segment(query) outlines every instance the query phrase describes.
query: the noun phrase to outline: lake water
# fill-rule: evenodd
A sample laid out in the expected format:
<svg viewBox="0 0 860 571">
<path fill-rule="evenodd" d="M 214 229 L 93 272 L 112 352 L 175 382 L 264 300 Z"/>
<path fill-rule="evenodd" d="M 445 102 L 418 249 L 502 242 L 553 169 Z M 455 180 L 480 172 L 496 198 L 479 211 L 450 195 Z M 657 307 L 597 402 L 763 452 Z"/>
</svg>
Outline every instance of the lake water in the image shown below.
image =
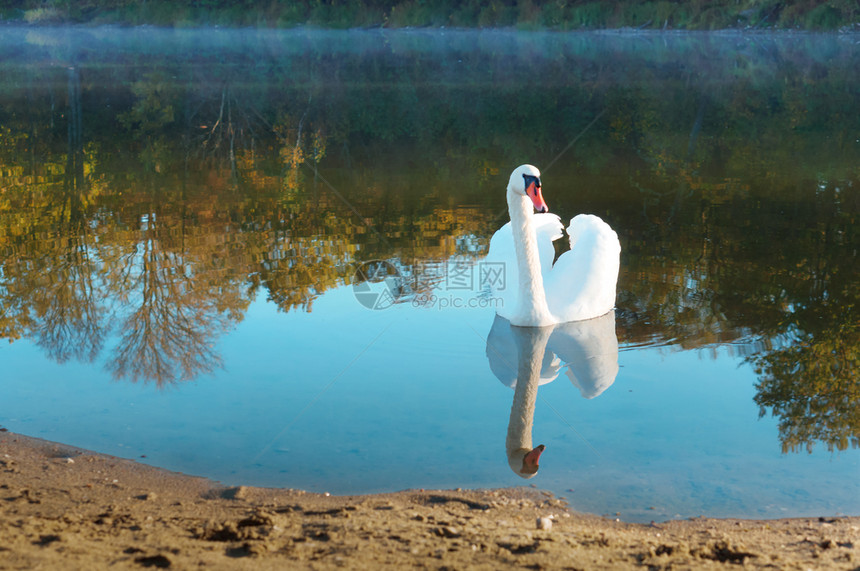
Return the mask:
<svg viewBox="0 0 860 571">
<path fill-rule="evenodd" d="M 2 28 L 0 46 L 0 339 L 0 427 L 233 484 L 273 486 L 346 494 L 425 488 L 536 486 L 564 496 L 575 509 L 641 522 L 700 515 L 749 517 L 860 514 L 860 335 L 857 222 L 860 204 L 860 44 L 853 35 L 631 34 L 554 34 L 493 31 L 268 31 Z M 495 318 L 482 263 L 492 233 L 506 221 L 504 190 L 510 170 L 527 161 L 542 168 L 545 199 L 564 220 L 582 211 L 600 215 L 617 231 L 623 248 L 616 311 L 600 320 L 566 326 L 530 341 Z M 513 407 L 533 420 L 521 435 L 546 446 L 537 476 L 524 481 L 509 468 L 505 449 Z M 515 392 L 517 360 L 538 347 L 545 364 L 535 399 Z"/>
</svg>

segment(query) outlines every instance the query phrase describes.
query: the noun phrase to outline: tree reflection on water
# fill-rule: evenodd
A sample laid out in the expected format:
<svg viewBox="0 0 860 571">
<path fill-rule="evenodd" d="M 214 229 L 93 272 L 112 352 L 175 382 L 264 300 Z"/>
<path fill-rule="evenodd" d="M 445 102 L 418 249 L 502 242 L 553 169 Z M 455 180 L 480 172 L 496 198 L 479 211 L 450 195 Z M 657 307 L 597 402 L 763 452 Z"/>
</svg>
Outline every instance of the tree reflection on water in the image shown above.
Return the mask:
<svg viewBox="0 0 860 571">
<path fill-rule="evenodd" d="M 627 38 L 509 35 L 395 35 L 384 40 L 359 33 L 348 48 L 334 36 L 289 36 L 281 43 L 261 39 L 233 48 L 213 42 L 188 55 L 180 49 L 142 50 L 114 39 L 124 65 L 109 65 L 115 55 L 81 48 L 92 39 L 69 40 L 64 50 L 22 39 L 22 51 L 2 65 L 0 120 L 0 337 L 32 339 L 56 362 L 105 360 L 115 378 L 166 383 L 192 379 L 220 368 L 217 339 L 241 321 L 253 298 L 262 293 L 284 311 L 311 311 L 314 299 L 333 288 L 350 285 L 356 264 L 373 259 L 391 260 L 406 270 L 456 256 L 479 260 L 493 231 L 504 222 L 503 175 L 524 160 L 547 164 L 577 136 L 582 137 L 544 176 L 558 213 L 596 212 L 619 230 L 623 249 L 617 313 L 619 340 L 625 345 L 665 344 L 683 348 L 730 346 L 747 356 L 760 378 L 755 399 L 763 414 L 779 416 L 783 450 L 860 447 L 857 216 L 860 211 L 857 92 L 858 49 L 834 38 L 775 39 Z"/>
</svg>

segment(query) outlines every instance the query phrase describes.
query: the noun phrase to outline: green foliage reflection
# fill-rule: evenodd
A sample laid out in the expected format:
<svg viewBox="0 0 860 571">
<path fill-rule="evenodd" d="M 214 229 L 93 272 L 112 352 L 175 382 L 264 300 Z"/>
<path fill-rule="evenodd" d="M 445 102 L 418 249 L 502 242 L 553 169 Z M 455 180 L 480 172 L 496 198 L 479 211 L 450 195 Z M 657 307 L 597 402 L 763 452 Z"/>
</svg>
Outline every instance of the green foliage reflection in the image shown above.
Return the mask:
<svg viewBox="0 0 860 571">
<path fill-rule="evenodd" d="M 565 151 L 544 176 L 547 198 L 561 216 L 595 211 L 619 230 L 624 251 L 618 305 L 621 340 L 630 344 L 661 343 L 690 348 L 729 345 L 750 358 L 760 378 L 756 400 L 764 414 L 778 415 L 784 450 L 859 446 L 857 235 L 860 113 L 856 110 L 858 51 L 835 40 L 802 48 L 795 41 L 737 45 L 683 40 L 610 44 L 606 38 L 554 38 L 509 34 L 482 36 L 480 49 L 467 37 L 349 35 L 348 47 L 326 34 L 304 38 L 301 51 L 264 39 L 233 51 L 203 44 L 192 57 L 169 46 L 123 52 L 125 67 L 89 60 L 62 68 L 13 60 L 4 64 L 0 125 L 0 337 L 33 339 L 55 361 L 102 359 L 115 378 L 170 383 L 211 373 L 221 366 L 217 339 L 241 320 L 254 297 L 264 295 L 284 311 L 312 311 L 314 300 L 329 289 L 349 285 L 358 262 L 387 259 L 407 270 L 458 256 L 477 260 L 504 219 L 503 185 L 511 167 L 525 161 L 546 164 Z M 38 62 L 44 46 L 24 43 Z"/>
</svg>

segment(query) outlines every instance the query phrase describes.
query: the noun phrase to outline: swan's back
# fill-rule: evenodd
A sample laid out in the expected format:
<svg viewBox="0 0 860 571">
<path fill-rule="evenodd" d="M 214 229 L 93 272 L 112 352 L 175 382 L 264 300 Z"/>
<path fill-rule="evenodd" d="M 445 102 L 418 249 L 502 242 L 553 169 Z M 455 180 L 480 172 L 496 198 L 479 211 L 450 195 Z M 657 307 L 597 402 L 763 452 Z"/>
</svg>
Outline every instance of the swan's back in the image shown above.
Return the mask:
<svg viewBox="0 0 860 571">
<path fill-rule="evenodd" d="M 567 230 L 571 249 L 563 254 L 553 263 L 555 251 L 552 241 L 562 237 L 563 227 L 558 216 L 554 214 L 534 214 L 533 223 L 548 308 L 556 323 L 589 319 L 606 314 L 614 308 L 620 261 L 620 246 L 616 232 L 598 216 L 582 214 L 573 218 Z M 489 274 L 497 278 L 486 281 L 497 301 L 496 313 L 512 321 L 516 316 L 520 287 L 513 233 L 510 221 L 492 236 L 486 261 L 488 271 L 497 270 L 502 274 Z"/>
<path fill-rule="evenodd" d="M 578 215 L 572 219 L 568 231 L 571 249 L 560 256 L 550 272 L 544 272 L 544 282 L 549 310 L 559 323 L 588 319 L 606 314 L 614 308 L 616 295 L 616 286 L 620 262 L 620 244 L 616 233 L 599 217 L 592 215 Z"/>
</svg>

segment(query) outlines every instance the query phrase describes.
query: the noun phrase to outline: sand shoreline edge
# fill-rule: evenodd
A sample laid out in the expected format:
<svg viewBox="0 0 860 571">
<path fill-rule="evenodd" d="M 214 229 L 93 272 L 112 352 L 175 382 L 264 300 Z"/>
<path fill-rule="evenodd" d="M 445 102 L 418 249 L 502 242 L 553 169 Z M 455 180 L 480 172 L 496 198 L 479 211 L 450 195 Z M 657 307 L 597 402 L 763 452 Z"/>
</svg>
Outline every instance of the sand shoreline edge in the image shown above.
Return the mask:
<svg viewBox="0 0 860 571">
<path fill-rule="evenodd" d="M 404 569 L 584 569 L 669 568 L 704 569 L 733 567 L 781 569 L 860 569 L 860 517 L 747 520 L 698 518 L 646 525 L 620 522 L 572 511 L 551 493 L 533 489 L 408 491 L 360 496 L 329 496 L 297 490 L 223 486 L 215 482 L 61 444 L 4 431 L 0 433 L 0 569 L 187 568 L 236 569 Z"/>
</svg>

